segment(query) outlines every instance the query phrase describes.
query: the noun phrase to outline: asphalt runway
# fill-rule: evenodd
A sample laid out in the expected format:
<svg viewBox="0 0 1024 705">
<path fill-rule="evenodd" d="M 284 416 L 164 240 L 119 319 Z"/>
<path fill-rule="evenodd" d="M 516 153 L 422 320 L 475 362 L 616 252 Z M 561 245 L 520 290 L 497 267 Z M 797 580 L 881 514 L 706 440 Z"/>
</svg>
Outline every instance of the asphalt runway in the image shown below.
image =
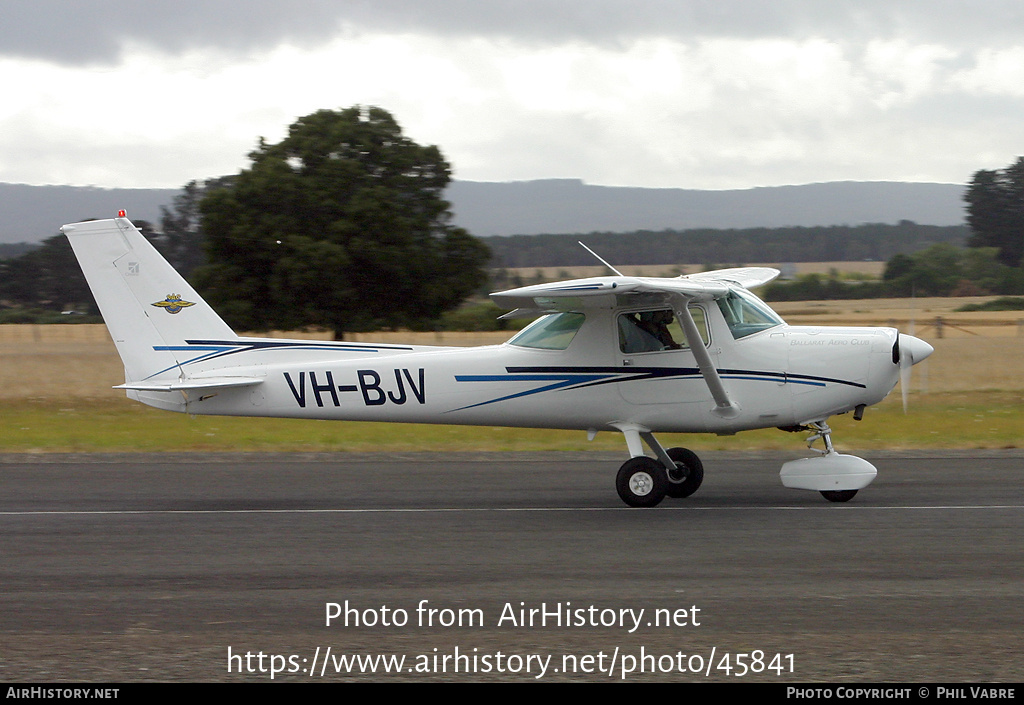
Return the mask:
<svg viewBox="0 0 1024 705">
<path fill-rule="evenodd" d="M 0 682 L 21 681 L 342 681 L 621 680 L 861 682 L 895 681 L 1020 682 L 1024 677 L 1024 452 L 862 453 L 880 469 L 878 479 L 847 505 L 830 504 L 815 493 L 785 489 L 777 478 L 781 463 L 798 455 L 706 453 L 704 486 L 689 500 L 667 500 L 654 510 L 626 509 L 614 491 L 614 474 L 624 457 L 610 454 L 293 455 L 4 456 L 0 464 Z M 391 660 L 348 662 L 355 655 Z"/>
</svg>

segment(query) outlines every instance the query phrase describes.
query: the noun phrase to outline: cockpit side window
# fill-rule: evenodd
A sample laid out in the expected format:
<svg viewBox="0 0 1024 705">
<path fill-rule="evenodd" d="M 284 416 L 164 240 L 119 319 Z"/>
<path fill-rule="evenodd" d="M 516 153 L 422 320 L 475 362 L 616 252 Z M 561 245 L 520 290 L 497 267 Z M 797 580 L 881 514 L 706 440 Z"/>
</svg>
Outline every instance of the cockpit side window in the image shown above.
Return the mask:
<svg viewBox="0 0 1024 705">
<path fill-rule="evenodd" d="M 585 321 L 585 314 L 564 312 L 546 315 L 536 320 L 507 342 L 510 344 L 522 347 L 552 350 L 565 350 L 569 345 Z"/>
<path fill-rule="evenodd" d="M 621 313 L 617 318 L 620 351 L 629 354 L 669 350 L 688 349 L 689 345 L 687 338 L 673 312 L 668 309 Z M 691 307 L 690 311 L 705 343 L 710 342 L 703 308 Z"/>
<path fill-rule="evenodd" d="M 718 299 L 718 305 L 734 338 L 739 339 L 764 330 L 783 324 L 784 322 L 772 309 L 751 294 L 741 290 L 733 290 L 726 296 Z"/>
</svg>

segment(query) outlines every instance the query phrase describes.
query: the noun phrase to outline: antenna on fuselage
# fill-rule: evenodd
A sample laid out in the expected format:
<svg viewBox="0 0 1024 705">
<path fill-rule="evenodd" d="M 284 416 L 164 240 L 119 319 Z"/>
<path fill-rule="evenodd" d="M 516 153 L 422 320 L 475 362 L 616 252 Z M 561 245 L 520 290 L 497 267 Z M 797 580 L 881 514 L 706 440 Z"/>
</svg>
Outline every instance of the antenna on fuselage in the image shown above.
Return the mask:
<svg viewBox="0 0 1024 705">
<path fill-rule="evenodd" d="M 625 276 L 606 261 L 590 248 L 581 241 L 578 241 L 578 245 L 579 244 L 609 269 L 619 276 Z"/>
</svg>

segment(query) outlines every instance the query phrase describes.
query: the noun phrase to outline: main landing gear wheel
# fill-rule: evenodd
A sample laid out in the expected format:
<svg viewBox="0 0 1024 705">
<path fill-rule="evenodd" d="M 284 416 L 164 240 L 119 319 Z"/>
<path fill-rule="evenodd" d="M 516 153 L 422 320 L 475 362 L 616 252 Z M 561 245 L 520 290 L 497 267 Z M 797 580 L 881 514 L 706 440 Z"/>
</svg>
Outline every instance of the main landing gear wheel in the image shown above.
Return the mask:
<svg viewBox="0 0 1024 705">
<path fill-rule="evenodd" d="M 616 488 L 621 499 L 628 505 L 632 507 L 653 507 L 660 503 L 665 496 L 667 482 L 665 468 L 657 461 L 644 455 L 627 460 L 619 469 L 616 480 Z"/>
<path fill-rule="evenodd" d="M 827 490 L 819 492 L 827 501 L 840 503 L 849 501 L 857 494 L 858 490 Z"/>
<path fill-rule="evenodd" d="M 676 468 L 667 472 L 666 495 L 672 498 L 684 498 L 693 494 L 702 484 L 704 473 L 702 463 L 697 455 L 688 449 L 679 447 L 668 449 L 666 452 L 676 465 Z"/>
</svg>

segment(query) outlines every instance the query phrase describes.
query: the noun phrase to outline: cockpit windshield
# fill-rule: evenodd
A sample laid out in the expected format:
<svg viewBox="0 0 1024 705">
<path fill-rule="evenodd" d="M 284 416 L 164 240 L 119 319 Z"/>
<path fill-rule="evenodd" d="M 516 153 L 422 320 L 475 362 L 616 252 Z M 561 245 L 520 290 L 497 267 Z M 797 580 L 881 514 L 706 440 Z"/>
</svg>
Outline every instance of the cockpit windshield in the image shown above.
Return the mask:
<svg viewBox="0 0 1024 705">
<path fill-rule="evenodd" d="M 774 311 L 755 296 L 744 290 L 731 290 L 728 296 L 718 299 L 717 303 L 734 338 L 738 339 L 765 330 L 785 323 Z"/>
<path fill-rule="evenodd" d="M 552 350 L 566 350 L 585 320 L 584 314 L 563 312 L 544 316 L 536 320 L 507 342 L 510 344 L 522 347 Z"/>
</svg>

